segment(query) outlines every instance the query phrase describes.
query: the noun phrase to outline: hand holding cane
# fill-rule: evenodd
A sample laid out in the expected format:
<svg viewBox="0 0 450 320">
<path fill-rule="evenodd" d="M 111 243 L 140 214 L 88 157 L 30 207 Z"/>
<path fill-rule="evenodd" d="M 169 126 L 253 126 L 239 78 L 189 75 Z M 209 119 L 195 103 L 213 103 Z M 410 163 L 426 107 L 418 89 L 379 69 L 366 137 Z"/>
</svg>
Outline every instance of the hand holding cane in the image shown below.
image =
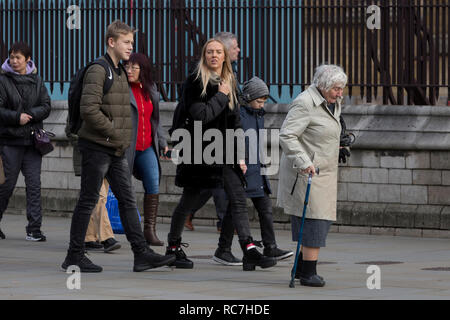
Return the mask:
<svg viewBox="0 0 450 320">
<path fill-rule="evenodd" d="M 301 242 L 302 244 L 303 229 L 307 207 L 311 185 L 313 173 L 311 172 L 310 172 L 308 177 L 308 181 L 305 198 L 302 217 L 301 221 L 301 225 L 299 235 L 294 265 L 292 270 L 291 273 L 291 280 L 289 285 L 290 289 L 295 287 L 294 280 L 295 282 L 295 275 L 297 268 L 298 261 L 300 250 Z M 316 174 L 319 174 L 319 169 L 318 167 L 315 171 Z"/>
</svg>

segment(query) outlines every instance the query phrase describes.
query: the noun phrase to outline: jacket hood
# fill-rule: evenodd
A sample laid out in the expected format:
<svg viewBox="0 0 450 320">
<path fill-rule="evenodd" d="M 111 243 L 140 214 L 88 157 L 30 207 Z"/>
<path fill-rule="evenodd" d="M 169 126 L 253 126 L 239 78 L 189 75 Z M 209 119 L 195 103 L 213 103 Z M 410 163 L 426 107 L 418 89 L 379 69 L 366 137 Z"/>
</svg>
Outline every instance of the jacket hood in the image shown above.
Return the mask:
<svg viewBox="0 0 450 320">
<path fill-rule="evenodd" d="M 3 64 L 1 68 L 1 72 L 4 73 L 11 73 L 19 75 L 19 73 L 15 72 L 12 68 L 9 62 L 9 58 L 7 58 Z M 27 76 L 29 74 L 35 73 L 37 72 L 36 67 L 33 61 L 31 59 L 27 64 L 26 68 L 26 72 Z"/>
</svg>

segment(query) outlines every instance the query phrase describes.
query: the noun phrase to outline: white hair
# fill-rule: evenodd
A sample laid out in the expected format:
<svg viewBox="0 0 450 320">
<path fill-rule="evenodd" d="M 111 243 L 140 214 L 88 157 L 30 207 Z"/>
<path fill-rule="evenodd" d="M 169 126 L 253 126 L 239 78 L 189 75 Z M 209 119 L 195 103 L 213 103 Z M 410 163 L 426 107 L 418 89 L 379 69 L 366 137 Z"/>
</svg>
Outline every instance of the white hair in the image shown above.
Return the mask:
<svg viewBox="0 0 450 320">
<path fill-rule="evenodd" d="M 341 87 L 345 87 L 347 83 L 348 78 L 344 71 L 340 66 L 323 64 L 316 68 L 312 83 L 317 87 L 322 90 L 327 91 L 336 86 Z"/>
<path fill-rule="evenodd" d="M 213 37 L 218 40 L 219 40 L 223 43 L 224 43 L 228 51 L 231 48 L 233 40 L 234 40 L 238 41 L 237 37 L 235 34 L 228 32 L 219 32 Z"/>
</svg>

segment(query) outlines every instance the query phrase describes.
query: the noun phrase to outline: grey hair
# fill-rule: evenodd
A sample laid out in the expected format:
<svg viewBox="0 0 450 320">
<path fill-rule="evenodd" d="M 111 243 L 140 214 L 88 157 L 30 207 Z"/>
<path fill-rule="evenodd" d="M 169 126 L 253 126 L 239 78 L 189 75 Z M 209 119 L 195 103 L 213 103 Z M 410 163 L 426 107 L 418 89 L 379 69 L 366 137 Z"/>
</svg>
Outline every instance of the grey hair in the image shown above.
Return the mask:
<svg viewBox="0 0 450 320">
<path fill-rule="evenodd" d="M 337 85 L 340 87 L 345 87 L 347 83 L 348 78 L 344 71 L 340 66 L 328 64 L 323 64 L 316 68 L 312 83 L 317 87 L 322 90 L 328 91 L 332 88 Z"/>
<path fill-rule="evenodd" d="M 235 34 L 228 32 L 218 32 L 214 37 L 214 39 L 216 39 L 222 42 L 226 47 L 229 50 L 232 45 L 232 41 L 234 40 L 238 41 L 237 37 Z"/>
</svg>

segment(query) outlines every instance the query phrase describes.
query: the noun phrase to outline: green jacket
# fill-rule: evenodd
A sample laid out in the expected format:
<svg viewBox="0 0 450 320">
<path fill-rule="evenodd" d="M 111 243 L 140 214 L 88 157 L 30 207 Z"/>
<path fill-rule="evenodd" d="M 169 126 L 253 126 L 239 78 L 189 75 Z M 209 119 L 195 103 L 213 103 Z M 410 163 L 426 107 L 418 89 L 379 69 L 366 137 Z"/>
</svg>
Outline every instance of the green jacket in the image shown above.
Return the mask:
<svg viewBox="0 0 450 320">
<path fill-rule="evenodd" d="M 126 73 L 122 67 L 119 75 L 115 72 L 112 63 L 104 57 L 100 58 L 109 62 L 111 66 L 111 70 L 108 74 L 101 65 L 95 64 L 87 70 L 84 78 L 82 94 L 80 104 L 80 114 L 83 121 L 82 126 L 78 132 L 79 139 L 87 140 L 90 144 L 98 145 L 103 150 L 107 150 L 111 153 L 117 156 L 122 156 L 130 144 L 132 129 L 129 86 Z M 103 86 L 107 76 L 114 79 L 112 86 L 107 93 L 103 96 Z"/>
</svg>

